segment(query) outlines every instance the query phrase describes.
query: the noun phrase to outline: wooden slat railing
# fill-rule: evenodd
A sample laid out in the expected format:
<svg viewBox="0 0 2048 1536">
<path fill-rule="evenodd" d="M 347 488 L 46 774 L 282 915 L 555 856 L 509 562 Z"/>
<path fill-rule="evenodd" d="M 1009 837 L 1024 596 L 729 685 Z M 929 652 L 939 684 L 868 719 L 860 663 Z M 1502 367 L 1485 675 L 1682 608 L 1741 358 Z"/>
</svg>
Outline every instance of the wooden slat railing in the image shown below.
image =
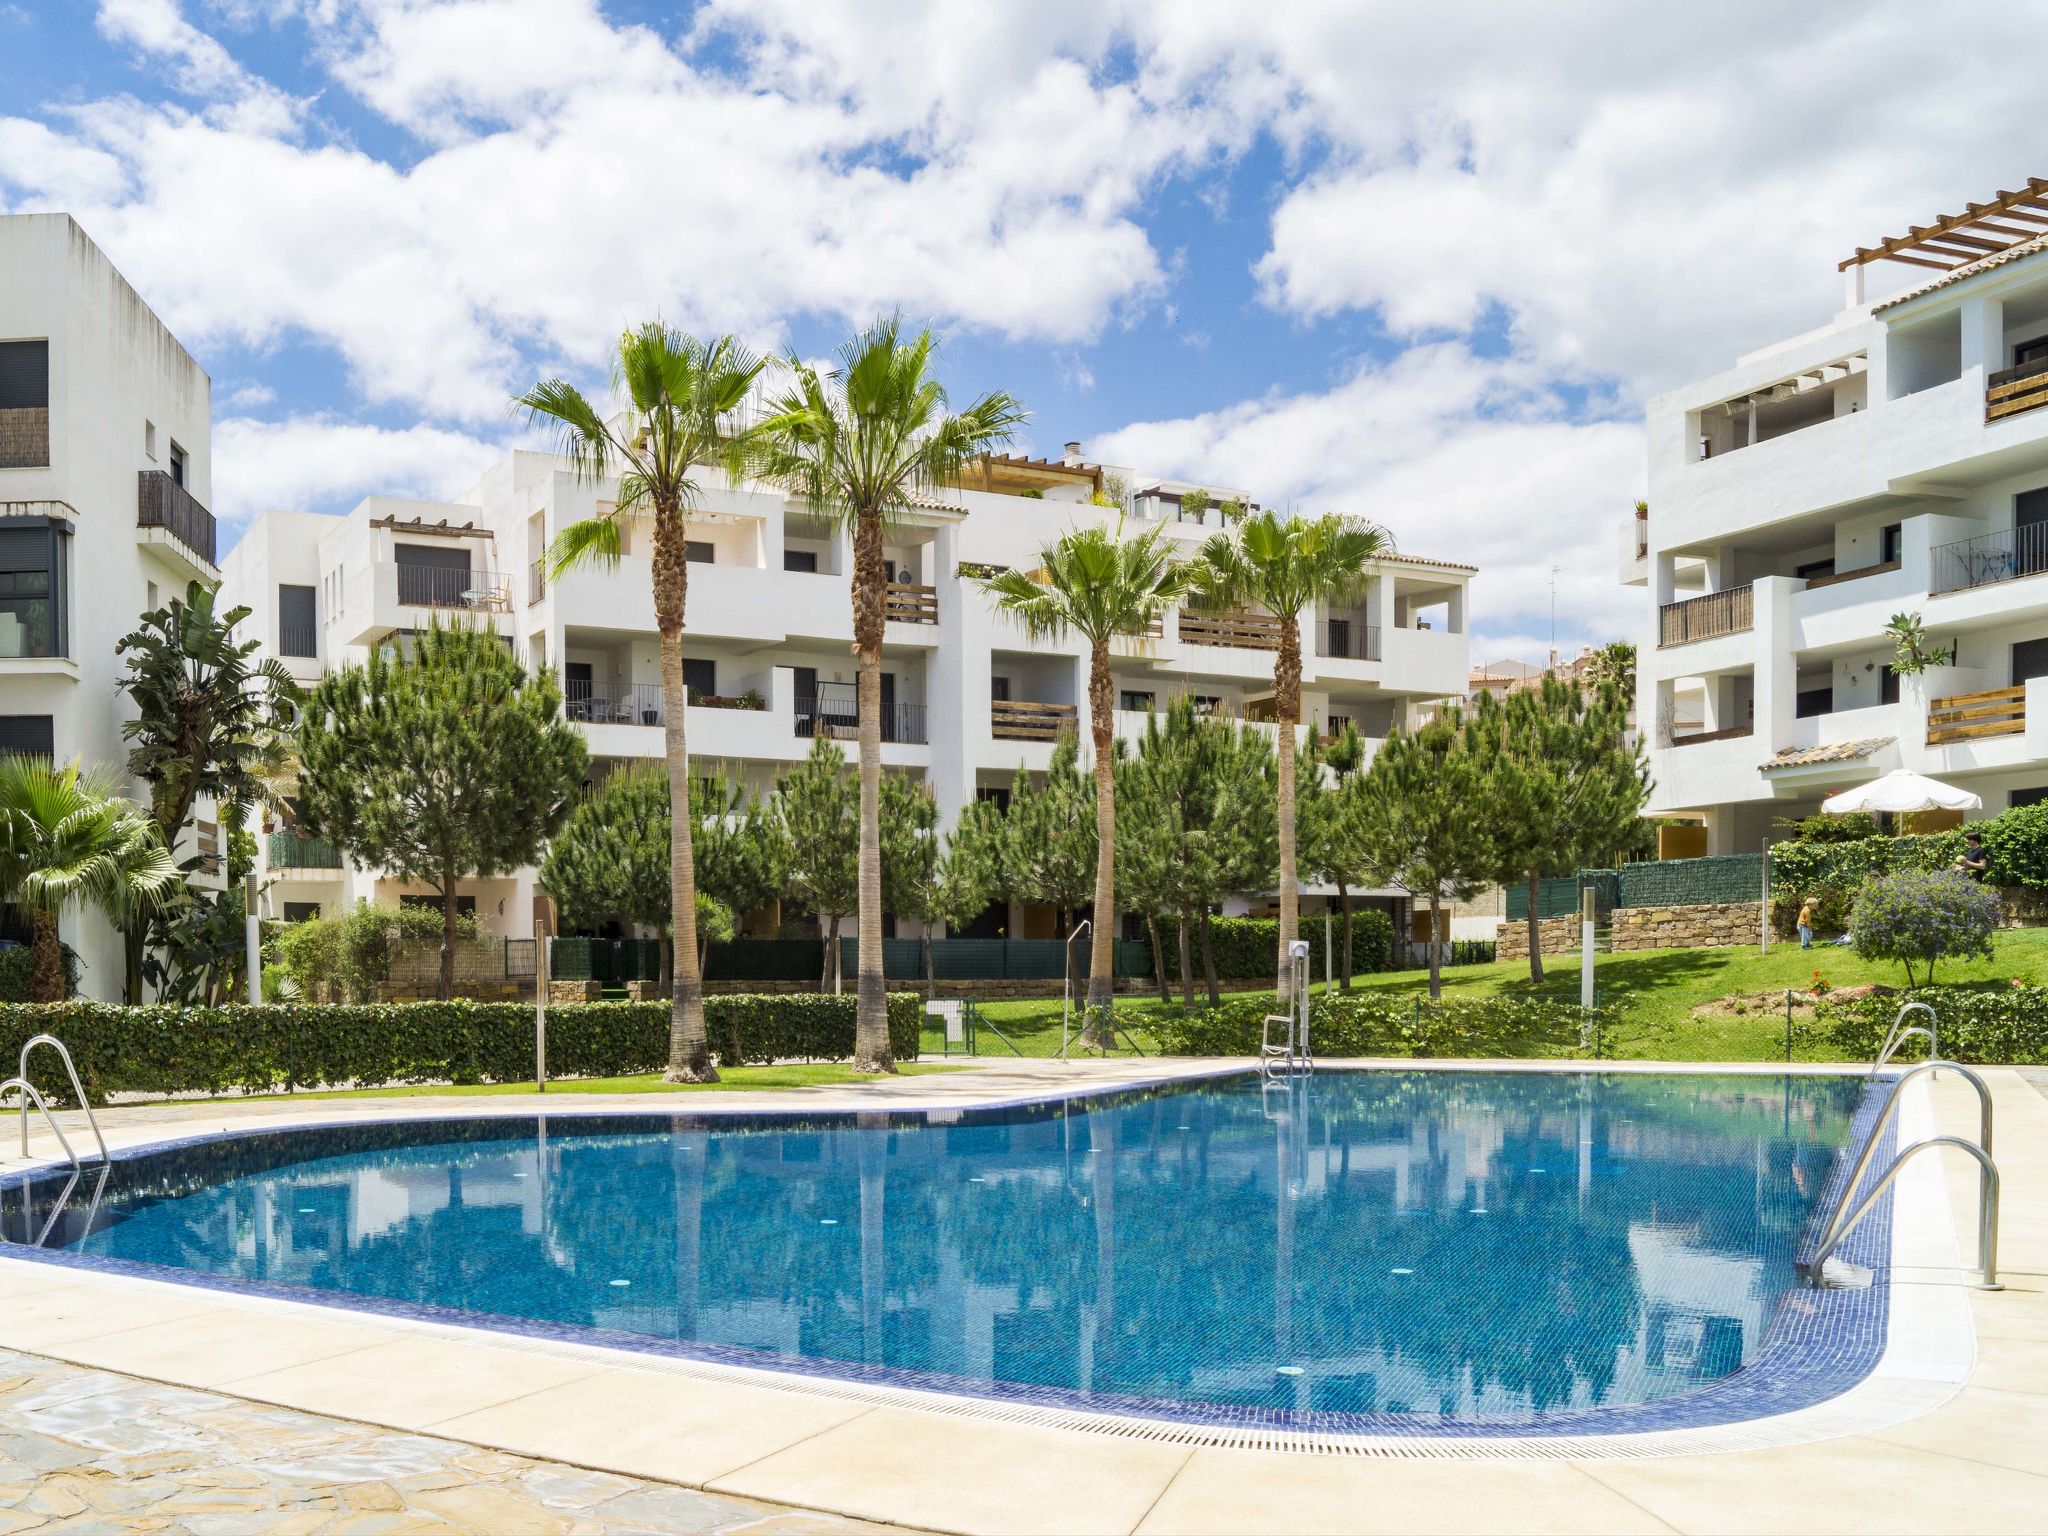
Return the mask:
<svg viewBox="0 0 2048 1536">
<path fill-rule="evenodd" d="M 1660 647 L 1669 647 L 1751 630 L 1753 626 L 1753 587 L 1745 586 L 1666 604 L 1660 610 Z"/>
<path fill-rule="evenodd" d="M 2021 733 L 2025 728 L 2025 684 L 1970 694 L 1947 696 L 1931 700 L 1928 706 L 1928 745 Z"/>
<path fill-rule="evenodd" d="M 1986 405 L 1986 422 L 2017 414 L 2048 404 L 2048 359 L 2039 359 L 2016 367 L 1994 372 L 1987 376 Z"/>
<path fill-rule="evenodd" d="M 1883 563 L 1811 578 L 1806 581 L 1806 590 L 1815 590 L 1868 577 L 1895 572 L 1901 569 L 1901 562 L 1895 559 Z"/>
<path fill-rule="evenodd" d="M 938 624 L 938 601 L 936 587 L 913 583 L 889 582 L 885 592 L 885 621 L 930 624 Z"/>
<path fill-rule="evenodd" d="M 998 739 L 1029 740 L 1053 740 L 1063 733 L 1075 731 L 1078 723 L 1078 710 L 1076 705 L 999 700 L 991 703 L 991 736 Z"/>
<path fill-rule="evenodd" d="M 1673 747 L 1746 738 L 1753 735 L 1753 724 L 1740 727 L 1730 728 L 1708 732 L 1697 732 L 1683 736 L 1674 736 L 1671 743 Z"/>
<path fill-rule="evenodd" d="M 1234 611 L 1182 608 L 1178 628 L 1179 639 L 1186 643 L 1274 651 L 1279 649 L 1281 620 L 1272 615 L 1240 610 Z"/>
</svg>

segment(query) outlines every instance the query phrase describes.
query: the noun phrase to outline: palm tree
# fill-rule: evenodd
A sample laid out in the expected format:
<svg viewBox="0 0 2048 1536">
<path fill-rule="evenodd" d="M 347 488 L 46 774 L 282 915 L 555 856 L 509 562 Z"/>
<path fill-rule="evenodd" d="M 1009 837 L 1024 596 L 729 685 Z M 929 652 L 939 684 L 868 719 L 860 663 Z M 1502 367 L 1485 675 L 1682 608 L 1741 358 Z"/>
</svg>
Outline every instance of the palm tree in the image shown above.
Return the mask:
<svg viewBox="0 0 2048 1536">
<path fill-rule="evenodd" d="M 31 992 L 34 1002 L 61 1002 L 67 993 L 57 919 L 65 908 L 90 903 L 118 920 L 176 888 L 180 876 L 154 822 L 142 808 L 120 795 L 110 774 L 82 772 L 76 763 L 59 770 L 48 759 L 0 755 L 0 896 L 30 912 L 33 923 Z"/>
<path fill-rule="evenodd" d="M 1071 531 L 1041 552 L 1041 569 L 1028 574 L 1011 569 L 981 582 L 997 609 L 1016 619 L 1033 640 L 1062 640 L 1070 632 L 1080 635 L 1089 647 L 1089 718 L 1094 754 L 1097 854 L 1085 1036 L 1091 1043 L 1103 1043 L 1113 987 L 1115 797 L 1110 646 L 1117 637 L 1140 636 L 1189 590 L 1191 571 L 1175 561 L 1163 542 L 1163 525 L 1125 542 L 1120 518 L 1114 530 L 1099 525 Z"/>
<path fill-rule="evenodd" d="M 1279 923 L 1276 988 L 1283 1003 L 1291 993 L 1288 951 L 1298 931 L 1299 897 L 1296 867 L 1294 729 L 1300 718 L 1302 656 L 1299 623 L 1302 609 L 1355 593 L 1378 561 L 1394 549 L 1390 532 L 1363 520 L 1330 513 L 1313 520 L 1281 517 L 1269 509 L 1247 515 L 1232 532 L 1212 535 L 1202 547 L 1197 578 L 1200 589 L 1213 601 L 1226 606 L 1257 605 L 1278 620 L 1279 635 L 1274 667 L 1278 754 Z"/>
<path fill-rule="evenodd" d="M 652 586 L 659 638 L 670 804 L 690 805 L 682 642 L 688 587 L 685 517 L 699 495 L 699 467 L 720 461 L 736 479 L 744 460 L 746 433 L 727 429 L 765 364 L 728 335 L 708 343 L 654 321 L 624 333 L 617 342 L 613 381 L 620 412 L 607 421 L 576 388 L 557 378 L 539 383 L 515 401 L 535 422 L 551 424 L 579 479 L 598 480 L 617 472 L 619 489 L 611 510 L 560 530 L 547 555 L 554 575 L 586 561 L 614 567 L 622 554 L 621 519 L 647 513 L 653 520 Z M 697 903 L 690 816 L 671 817 L 670 852 L 673 970 L 668 1081 L 716 1082 L 704 1019 L 696 927 Z"/>
<path fill-rule="evenodd" d="M 863 1072 L 892 1072 L 883 974 L 879 804 L 882 736 L 880 670 L 886 611 L 885 530 L 918 497 L 956 486 L 964 466 L 1007 442 L 1027 416 L 1014 399 L 1002 391 L 985 394 L 956 414 L 932 371 L 938 342 L 929 328 L 907 336 L 899 316 L 880 320 L 841 347 L 838 367 L 822 372 L 793 354 L 787 360 L 795 383 L 769 406 L 769 416 L 759 424 L 748 461 L 760 477 L 781 487 L 812 512 L 850 526 L 853 536 L 852 610 L 857 672 L 860 790 L 858 869 L 858 1016 L 854 1069 Z"/>
<path fill-rule="evenodd" d="M 1625 706 L 1633 705 L 1636 689 L 1637 647 L 1633 642 L 1617 640 L 1602 645 L 1587 658 L 1584 669 L 1585 679 L 1595 693 L 1606 687 L 1614 688 Z"/>
</svg>

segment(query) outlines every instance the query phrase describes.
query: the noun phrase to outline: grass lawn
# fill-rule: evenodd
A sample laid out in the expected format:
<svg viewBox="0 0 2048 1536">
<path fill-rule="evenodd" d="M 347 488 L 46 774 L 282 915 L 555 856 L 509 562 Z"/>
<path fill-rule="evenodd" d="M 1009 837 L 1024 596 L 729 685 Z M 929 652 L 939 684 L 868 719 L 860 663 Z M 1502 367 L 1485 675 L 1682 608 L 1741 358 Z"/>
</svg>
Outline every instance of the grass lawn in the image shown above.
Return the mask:
<svg viewBox="0 0 2048 1536">
<path fill-rule="evenodd" d="M 1768 956 L 1751 947 L 1644 951 L 1596 957 L 1596 981 L 1602 1002 L 1622 1002 L 1627 1018 L 1603 1039 L 1604 1054 L 1625 1059 L 1710 1060 L 1771 1060 L 1784 1055 L 1784 1013 L 1767 1007 L 1747 1015 L 1693 1013 L 1698 1006 L 1732 995 L 1781 994 L 1788 988 L 1804 992 L 1817 972 L 1832 988 L 1905 983 L 1902 966 L 1862 961 L 1851 949 L 1817 945 L 1811 952 L 1775 940 Z M 1579 995 L 1579 956 L 1546 956 L 1544 982 L 1531 983 L 1526 959 L 1446 969 L 1442 975 L 1446 998 L 1508 994 L 1575 1003 Z M 1941 983 L 2002 985 L 2015 978 L 2048 986 L 2048 929 L 2012 929 L 1997 934 L 1993 960 L 1942 964 L 1936 978 Z M 1060 1001 L 1032 999 L 988 1002 L 979 1009 L 1029 1056 L 1057 1055 L 1060 1041 Z M 1427 997 L 1427 973 L 1411 971 L 1358 977 L 1355 992 Z M 1118 1013 L 1147 1052 L 1157 1049 L 1143 1021 L 1161 1008 L 1156 995 L 1119 997 Z M 1009 1054 L 1002 1042 L 984 1033 L 981 1054 L 999 1057 Z M 936 1057 L 941 1045 L 936 1033 L 926 1032 L 923 1050 Z M 1270 997 L 1269 990 L 1225 993 L 1227 997 Z M 1817 1059 L 1810 1047 L 1801 1047 L 1801 1060 Z"/>
<path fill-rule="evenodd" d="M 680 1084 L 665 1082 L 659 1073 L 621 1077 L 588 1079 L 550 1079 L 549 1095 L 668 1093 L 779 1089 L 831 1086 L 877 1081 L 874 1077 L 857 1074 L 846 1063 L 804 1063 L 735 1067 L 722 1070 L 720 1082 L 713 1084 Z M 503 1084 L 451 1085 L 411 1085 L 349 1090 L 331 1090 L 250 1096 L 235 1101 L 263 1100 L 298 1101 L 325 1099 L 461 1096 L 489 1096 L 533 1093 L 535 1084 L 529 1081 Z M 899 1064 L 899 1073 L 910 1075 L 962 1070 L 961 1064 L 916 1062 Z"/>
</svg>

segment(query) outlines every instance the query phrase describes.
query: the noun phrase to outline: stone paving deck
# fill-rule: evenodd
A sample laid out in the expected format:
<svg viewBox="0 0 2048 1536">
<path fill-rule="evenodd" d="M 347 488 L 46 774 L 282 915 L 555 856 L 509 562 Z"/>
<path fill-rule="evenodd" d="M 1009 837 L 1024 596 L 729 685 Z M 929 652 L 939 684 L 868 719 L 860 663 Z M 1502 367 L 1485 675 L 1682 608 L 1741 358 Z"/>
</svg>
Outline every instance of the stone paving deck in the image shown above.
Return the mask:
<svg viewBox="0 0 2048 1536">
<path fill-rule="evenodd" d="M 0 1534 L 46 1531 L 183 1532 L 212 1536 L 262 1532 L 285 1536 L 400 1536 L 405 1533 L 494 1536 L 644 1536 L 679 1532 L 760 1536 L 852 1536 L 884 1527 L 483 1449 L 451 1439 L 403 1434 L 0 1350 Z"/>
</svg>

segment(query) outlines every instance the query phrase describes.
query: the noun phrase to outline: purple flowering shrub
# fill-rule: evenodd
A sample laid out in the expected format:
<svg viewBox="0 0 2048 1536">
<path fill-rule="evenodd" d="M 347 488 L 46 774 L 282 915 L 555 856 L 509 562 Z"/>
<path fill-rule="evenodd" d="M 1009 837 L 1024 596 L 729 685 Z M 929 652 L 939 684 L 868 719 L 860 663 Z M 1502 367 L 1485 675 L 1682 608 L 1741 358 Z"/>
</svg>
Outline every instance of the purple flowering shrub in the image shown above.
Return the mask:
<svg viewBox="0 0 2048 1536">
<path fill-rule="evenodd" d="M 1895 960 L 1905 965 L 1908 987 L 1931 982 L 1938 958 L 1991 958 L 1993 933 L 2003 914 L 1997 893 L 1956 871 L 1937 871 L 1903 871 L 1872 880 L 1860 890 L 1851 913 L 1850 930 L 1857 954 L 1869 960 Z M 1925 964 L 1925 974 L 1916 977 L 1915 966 Z"/>
</svg>

